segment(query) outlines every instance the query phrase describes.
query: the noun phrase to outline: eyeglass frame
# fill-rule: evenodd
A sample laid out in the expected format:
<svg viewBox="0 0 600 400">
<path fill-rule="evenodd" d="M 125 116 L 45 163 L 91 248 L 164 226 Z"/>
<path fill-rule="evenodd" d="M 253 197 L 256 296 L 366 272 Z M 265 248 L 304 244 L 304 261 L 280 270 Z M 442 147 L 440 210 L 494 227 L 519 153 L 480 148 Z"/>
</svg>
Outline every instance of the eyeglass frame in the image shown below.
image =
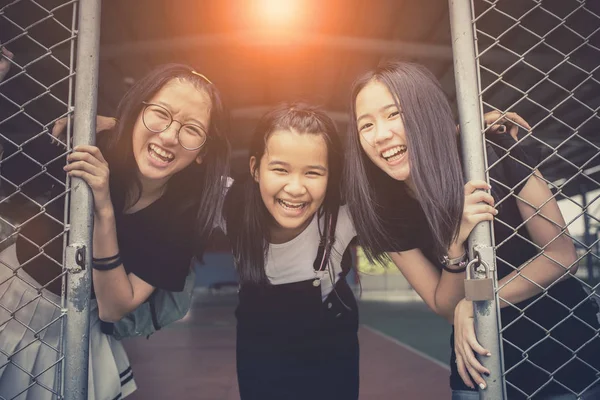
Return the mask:
<svg viewBox="0 0 600 400">
<path fill-rule="evenodd" d="M 207 143 L 208 139 L 208 132 L 201 126 L 197 124 L 184 124 L 180 121 L 174 119 L 172 114 L 166 107 L 153 103 L 149 103 L 142 100 L 144 107 L 142 111 L 142 121 L 144 125 L 150 132 L 157 133 L 161 133 L 169 129 L 173 122 L 178 122 L 180 125 L 176 132 L 176 139 L 179 145 L 184 149 L 188 151 L 195 151 L 200 149 Z M 161 130 L 154 130 L 149 128 L 144 118 L 145 112 L 149 106 L 155 106 L 159 107 L 167 112 L 171 120 L 169 124 L 165 128 Z M 184 146 L 181 142 L 179 138 L 179 134 L 181 130 L 185 126 L 192 126 L 197 127 L 202 130 L 205 134 L 205 139 L 203 143 L 199 146 L 194 148 L 188 148 Z"/>
</svg>

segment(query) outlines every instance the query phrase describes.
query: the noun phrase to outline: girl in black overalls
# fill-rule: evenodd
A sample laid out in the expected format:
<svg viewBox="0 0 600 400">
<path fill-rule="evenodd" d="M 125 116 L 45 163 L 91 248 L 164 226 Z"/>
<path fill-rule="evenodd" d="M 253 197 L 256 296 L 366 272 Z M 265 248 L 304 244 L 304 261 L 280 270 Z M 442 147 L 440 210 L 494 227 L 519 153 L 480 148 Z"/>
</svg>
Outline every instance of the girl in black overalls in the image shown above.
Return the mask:
<svg viewBox="0 0 600 400">
<path fill-rule="evenodd" d="M 224 213 L 227 228 L 240 278 L 239 305 L 237 309 L 237 369 L 241 399 L 337 399 L 350 400 L 358 398 L 358 316 L 355 298 L 345 279 L 349 257 L 346 249 L 355 233 L 346 208 L 340 207 L 341 145 L 334 123 L 324 112 L 303 104 L 281 105 L 263 117 L 259 123 L 251 141 L 249 177 L 234 182 L 227 196 Z"/>
</svg>

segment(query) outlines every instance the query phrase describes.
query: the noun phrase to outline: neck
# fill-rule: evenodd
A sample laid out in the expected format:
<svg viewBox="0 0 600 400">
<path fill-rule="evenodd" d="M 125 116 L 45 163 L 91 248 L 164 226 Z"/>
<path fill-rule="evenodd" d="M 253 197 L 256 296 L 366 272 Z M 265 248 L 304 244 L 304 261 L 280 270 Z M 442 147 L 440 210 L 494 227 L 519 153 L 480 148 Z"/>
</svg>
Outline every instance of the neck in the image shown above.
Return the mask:
<svg viewBox="0 0 600 400">
<path fill-rule="evenodd" d="M 416 188 L 412 180 L 410 177 L 405 180 L 404 181 L 408 190 L 408 194 L 412 197 L 416 199 Z"/>
<path fill-rule="evenodd" d="M 152 203 L 163 195 L 167 187 L 167 183 L 168 179 L 162 180 L 150 180 L 143 177 L 139 177 L 141 185 L 141 192 L 139 198 L 134 204 L 130 204 L 127 208 L 126 212 L 131 213 L 135 212 L 147 206 Z"/>
<path fill-rule="evenodd" d="M 275 244 L 280 244 L 288 242 L 294 239 L 306 229 L 311 222 L 314 217 L 314 214 L 312 217 L 307 219 L 302 225 L 296 228 L 283 228 L 274 220 L 270 228 L 270 243 Z"/>
</svg>

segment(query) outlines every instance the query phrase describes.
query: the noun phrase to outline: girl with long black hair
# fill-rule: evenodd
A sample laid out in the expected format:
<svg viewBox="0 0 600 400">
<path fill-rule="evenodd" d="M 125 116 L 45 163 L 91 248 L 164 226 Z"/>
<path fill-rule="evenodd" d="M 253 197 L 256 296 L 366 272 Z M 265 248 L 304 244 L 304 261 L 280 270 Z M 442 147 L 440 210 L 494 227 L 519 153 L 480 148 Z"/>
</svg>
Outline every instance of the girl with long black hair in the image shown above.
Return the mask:
<svg viewBox="0 0 600 400">
<path fill-rule="evenodd" d="M 224 216 L 240 280 L 239 305 L 236 311 L 237 322 L 237 369 L 241 399 L 358 399 L 358 318 L 356 301 L 344 278 L 348 260 L 343 256 L 348 245 L 355 235 L 346 207 L 340 205 L 340 184 L 343 164 L 340 139 L 333 121 L 320 109 L 300 103 L 281 105 L 268 113 L 260 120 L 251 140 L 248 176 L 234 182 L 226 197 Z"/>
<path fill-rule="evenodd" d="M 454 323 L 450 384 L 453 390 L 453 399 L 479 398 L 473 380 L 483 390 L 486 385 L 480 374 L 490 373 L 476 360 L 473 351 L 484 357 L 489 353 L 477 343 L 473 329 L 472 304 L 464 299 L 463 283 L 466 257 L 464 242 L 476 222 L 493 219 L 499 210 L 503 222 L 494 224 L 495 243 L 505 243 L 496 251 L 504 339 L 513 345 L 504 345 L 504 358 L 509 399 L 519 399 L 534 395 L 536 399 L 596 398 L 600 392 L 593 369 L 600 370 L 597 307 L 575 279 L 567 279 L 577 268 L 575 251 L 556 201 L 539 172 L 526 167 L 529 158 L 507 135 L 490 135 L 495 144 L 486 146 L 488 164 L 494 166 L 490 171 L 491 188 L 484 182 L 463 183 L 454 121 L 448 101 L 435 77 L 420 65 L 391 61 L 366 74 L 355 82 L 352 92 L 351 119 L 346 161 L 348 205 L 363 248 L 371 259 L 391 258 L 423 299 L 433 310 Z M 489 119 L 500 119 L 500 112 Z"/>
</svg>

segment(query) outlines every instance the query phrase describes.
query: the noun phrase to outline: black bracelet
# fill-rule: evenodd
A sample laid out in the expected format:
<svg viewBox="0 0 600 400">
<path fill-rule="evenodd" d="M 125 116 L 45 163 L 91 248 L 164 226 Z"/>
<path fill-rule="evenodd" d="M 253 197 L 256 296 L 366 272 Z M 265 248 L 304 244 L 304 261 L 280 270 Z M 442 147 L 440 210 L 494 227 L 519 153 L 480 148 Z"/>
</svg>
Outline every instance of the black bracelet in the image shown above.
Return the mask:
<svg viewBox="0 0 600 400">
<path fill-rule="evenodd" d="M 112 270 L 116 268 L 122 264 L 122 260 L 121 259 L 120 254 L 116 254 L 115 256 L 103 258 L 93 258 L 92 263 L 92 267 L 97 270 L 104 271 Z"/>
<path fill-rule="evenodd" d="M 467 263 L 465 261 L 464 265 L 459 264 L 460 267 L 457 269 L 452 269 L 445 265 L 443 265 L 443 270 L 444 270 L 451 273 L 460 273 L 465 272 L 467 267 Z"/>
<path fill-rule="evenodd" d="M 95 262 L 107 262 L 115 260 L 120 257 L 120 254 L 118 253 L 115 255 L 110 257 L 100 258 L 92 258 L 92 261 Z"/>
</svg>

